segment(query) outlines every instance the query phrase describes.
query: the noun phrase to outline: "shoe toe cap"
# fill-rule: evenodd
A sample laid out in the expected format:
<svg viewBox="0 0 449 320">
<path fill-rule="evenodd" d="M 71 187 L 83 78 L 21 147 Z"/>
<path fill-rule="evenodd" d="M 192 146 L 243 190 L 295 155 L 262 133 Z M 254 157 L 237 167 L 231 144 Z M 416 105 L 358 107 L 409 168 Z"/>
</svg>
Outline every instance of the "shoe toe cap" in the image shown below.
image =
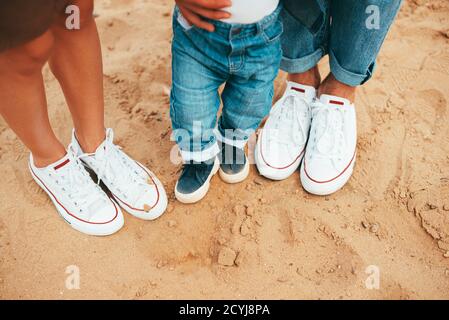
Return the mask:
<svg viewBox="0 0 449 320">
<path fill-rule="evenodd" d="M 257 167 L 259 171 L 262 175 L 275 180 L 282 180 L 290 176 L 298 167 L 301 161 L 302 157 L 302 153 L 298 152 L 292 155 L 290 151 L 285 151 L 280 150 L 276 152 L 263 153 L 259 150 L 256 156 L 256 161 Z"/>
<path fill-rule="evenodd" d="M 189 194 L 193 193 L 199 189 L 200 189 L 202 185 L 196 180 L 190 179 L 179 179 L 176 186 L 176 190 L 178 193 L 185 194 Z"/>
<path fill-rule="evenodd" d="M 236 163 L 232 164 L 222 164 L 221 166 L 221 170 L 227 174 L 230 175 L 237 174 L 241 172 L 245 167 L 245 163 L 241 164 L 237 164 Z"/>
<path fill-rule="evenodd" d="M 311 161 L 309 160 L 304 161 L 303 169 L 304 167 L 304 172 L 309 179 L 315 182 L 323 183 L 333 179 L 339 175 L 339 171 L 336 169 L 331 161 L 327 159 L 312 159 Z"/>
<path fill-rule="evenodd" d="M 301 169 L 301 182 L 305 190 L 316 195 L 326 195 L 334 193 L 344 186 L 351 176 L 353 167 L 353 162 L 351 165 L 340 170 L 336 169 L 326 161 L 315 161 L 311 163 L 305 162 Z"/>
<path fill-rule="evenodd" d="M 103 205 L 97 208 L 90 218 L 89 222 L 99 224 L 104 224 L 111 223 L 115 220 L 117 219 L 120 214 L 120 211 L 117 205 L 111 201 L 103 201 Z"/>
</svg>

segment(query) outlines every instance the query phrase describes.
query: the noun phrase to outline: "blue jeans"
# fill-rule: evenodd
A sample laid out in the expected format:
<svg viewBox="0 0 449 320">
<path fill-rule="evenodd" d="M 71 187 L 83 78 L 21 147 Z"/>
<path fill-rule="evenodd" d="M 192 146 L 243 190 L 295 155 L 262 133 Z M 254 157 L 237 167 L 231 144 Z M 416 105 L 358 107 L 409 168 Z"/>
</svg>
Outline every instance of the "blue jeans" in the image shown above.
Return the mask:
<svg viewBox="0 0 449 320">
<path fill-rule="evenodd" d="M 281 16 L 284 27 L 284 33 L 281 39 L 283 54 L 281 69 L 289 73 L 302 73 L 317 65 L 321 58 L 327 54 L 329 55 L 331 73 L 340 81 L 351 86 L 355 86 L 365 83 L 372 76 L 377 56 L 387 33 L 400 7 L 402 0 L 285 0 L 284 7 Z"/>
<path fill-rule="evenodd" d="M 217 29 L 213 33 L 188 25 L 176 7 L 174 12 L 173 25 L 172 60 L 172 86 L 170 100 L 170 113 L 173 129 L 172 137 L 178 144 L 184 161 L 205 161 L 214 157 L 219 151 L 217 140 L 243 148 L 251 133 L 257 129 L 263 119 L 270 111 L 273 94 L 273 82 L 277 75 L 282 57 L 280 39 L 283 29 L 279 17 L 281 6 L 275 12 L 255 24 L 230 24 L 219 21 L 211 21 Z M 217 120 L 220 103 L 219 87 L 224 85 L 221 97 L 223 105 L 221 117 Z"/>
</svg>

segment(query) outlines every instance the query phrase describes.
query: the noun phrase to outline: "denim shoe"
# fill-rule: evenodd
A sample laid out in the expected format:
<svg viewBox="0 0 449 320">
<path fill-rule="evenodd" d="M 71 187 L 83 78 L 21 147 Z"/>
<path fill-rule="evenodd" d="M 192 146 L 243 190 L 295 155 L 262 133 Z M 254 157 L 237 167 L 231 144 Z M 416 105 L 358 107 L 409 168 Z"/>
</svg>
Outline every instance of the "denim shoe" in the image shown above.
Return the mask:
<svg viewBox="0 0 449 320">
<path fill-rule="evenodd" d="M 249 162 L 247 158 L 244 150 L 224 143 L 222 143 L 221 151 L 220 156 L 221 163 L 219 173 L 222 180 L 227 183 L 233 184 L 238 183 L 244 181 L 248 177 L 249 173 Z"/>
<path fill-rule="evenodd" d="M 181 175 L 176 184 L 175 189 L 175 195 L 178 201 L 188 204 L 195 203 L 201 200 L 208 192 L 212 176 L 216 174 L 219 168 L 219 161 L 217 157 L 212 160 L 204 162 L 190 162 L 184 165 Z"/>
</svg>

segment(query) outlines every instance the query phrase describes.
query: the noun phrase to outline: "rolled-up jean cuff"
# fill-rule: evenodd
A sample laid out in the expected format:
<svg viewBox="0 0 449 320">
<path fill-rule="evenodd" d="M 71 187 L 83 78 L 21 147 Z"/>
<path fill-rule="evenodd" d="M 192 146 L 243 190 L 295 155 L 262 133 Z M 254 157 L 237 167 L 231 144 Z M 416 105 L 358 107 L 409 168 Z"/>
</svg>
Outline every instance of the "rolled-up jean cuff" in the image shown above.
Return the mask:
<svg viewBox="0 0 449 320">
<path fill-rule="evenodd" d="M 213 143 L 207 146 L 204 150 L 200 151 L 188 151 L 180 149 L 181 156 L 183 160 L 184 163 L 191 162 L 191 161 L 198 162 L 205 162 L 215 157 L 219 152 L 220 151 L 217 143 L 214 141 Z"/>
<path fill-rule="evenodd" d="M 364 83 L 370 79 L 372 74 L 368 69 L 366 74 L 360 74 L 349 71 L 343 68 L 340 64 L 335 56 L 331 50 L 329 51 L 330 69 L 335 78 L 339 81 L 349 86 L 353 86 L 354 87 L 360 85 Z"/>
<path fill-rule="evenodd" d="M 216 137 L 219 142 L 224 143 L 228 145 L 234 146 L 240 149 L 243 149 L 248 141 L 248 139 L 230 139 L 224 136 L 223 135 L 218 128 L 216 128 L 214 129 L 215 135 Z"/>
<path fill-rule="evenodd" d="M 292 74 L 295 73 L 301 73 L 309 70 L 318 64 L 318 63 L 325 54 L 325 52 L 321 47 L 314 52 L 306 56 L 299 58 L 292 59 L 290 58 L 282 57 L 281 64 L 280 68 L 284 71 Z"/>
</svg>

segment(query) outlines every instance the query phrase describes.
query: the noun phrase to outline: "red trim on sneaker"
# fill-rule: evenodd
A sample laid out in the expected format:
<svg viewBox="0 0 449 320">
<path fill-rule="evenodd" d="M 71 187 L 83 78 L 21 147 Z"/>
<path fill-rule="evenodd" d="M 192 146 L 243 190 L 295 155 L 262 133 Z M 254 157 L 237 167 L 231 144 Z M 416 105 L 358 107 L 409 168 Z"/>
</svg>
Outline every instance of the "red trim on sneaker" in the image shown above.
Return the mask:
<svg viewBox="0 0 449 320">
<path fill-rule="evenodd" d="M 291 89 L 298 92 L 305 93 L 305 89 L 293 87 L 291 87 Z"/>
<path fill-rule="evenodd" d="M 117 218 L 118 214 L 118 209 L 115 203 L 108 197 L 108 198 L 114 206 L 116 213 L 114 217 L 110 220 L 106 222 L 90 222 L 77 217 L 77 216 L 68 211 L 59 201 L 58 199 L 53 193 L 45 184 L 36 174 L 33 170 L 31 166 L 29 166 L 30 170 L 34 177 L 38 179 L 55 200 L 69 215 L 78 220 L 85 223 L 90 224 L 98 225 L 107 224 L 113 221 Z"/>
<path fill-rule="evenodd" d="M 54 167 L 54 170 L 57 170 L 63 167 L 70 162 L 70 159 L 66 159 L 65 161 L 58 165 Z"/>
<path fill-rule="evenodd" d="M 335 177 L 329 180 L 323 181 L 319 181 L 312 178 L 308 173 L 306 169 L 306 161 L 304 158 L 304 171 L 307 177 L 312 181 L 319 184 L 322 184 L 331 182 L 335 180 L 345 173 L 346 171 L 350 166 L 355 158 L 356 152 L 354 152 L 354 154 L 352 158 L 344 170 Z"/>
<path fill-rule="evenodd" d="M 330 100 L 329 103 L 332 104 L 343 106 L 344 104 L 345 103 L 340 101 L 334 100 Z"/>
<path fill-rule="evenodd" d="M 141 165 L 136 161 L 135 161 L 138 166 L 141 167 L 150 178 L 154 186 L 156 187 L 157 197 L 155 204 L 152 206 L 150 206 L 150 208 L 148 211 L 148 212 L 143 209 L 135 208 L 130 205 L 122 200 L 111 191 L 111 193 L 115 199 L 119 201 L 125 205 L 129 208 L 133 210 L 149 213 L 158 203 L 160 199 L 160 194 L 159 189 L 155 181 L 150 173 Z"/>
<path fill-rule="evenodd" d="M 283 170 L 288 168 L 292 166 L 303 154 L 305 150 L 305 146 L 303 149 L 300 153 L 294 160 L 293 162 L 288 165 L 284 167 L 276 167 L 269 164 L 266 160 L 263 153 L 263 146 L 262 148 L 263 143 L 261 143 L 260 146 L 260 151 L 262 158 L 262 159 L 266 165 L 273 169 L 279 170 Z M 263 129 L 260 135 L 260 139 L 262 139 L 262 136 L 264 131 Z"/>
</svg>

